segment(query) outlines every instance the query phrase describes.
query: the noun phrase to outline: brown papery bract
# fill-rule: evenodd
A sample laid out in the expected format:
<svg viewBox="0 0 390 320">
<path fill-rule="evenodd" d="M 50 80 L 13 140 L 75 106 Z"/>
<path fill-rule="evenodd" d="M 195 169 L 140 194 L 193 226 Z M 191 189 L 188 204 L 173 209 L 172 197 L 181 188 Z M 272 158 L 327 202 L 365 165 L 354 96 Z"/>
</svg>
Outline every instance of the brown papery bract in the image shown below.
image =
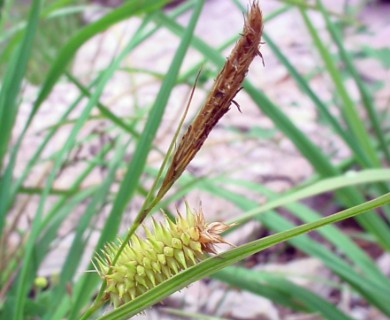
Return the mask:
<svg viewBox="0 0 390 320">
<path fill-rule="evenodd" d="M 218 75 L 205 103 L 196 117 L 183 136 L 173 155 L 171 163 L 161 187 L 156 198 L 162 197 L 183 172 L 189 163 L 201 147 L 211 131 L 224 114 L 229 110 L 232 103 L 237 104 L 233 100 L 238 91 L 241 89 L 241 85 L 247 73 L 251 63 L 256 56 L 263 58 L 259 50 L 263 26 L 261 11 L 257 2 L 253 2 L 247 16 L 242 34 L 225 63 L 222 70 Z"/>
</svg>

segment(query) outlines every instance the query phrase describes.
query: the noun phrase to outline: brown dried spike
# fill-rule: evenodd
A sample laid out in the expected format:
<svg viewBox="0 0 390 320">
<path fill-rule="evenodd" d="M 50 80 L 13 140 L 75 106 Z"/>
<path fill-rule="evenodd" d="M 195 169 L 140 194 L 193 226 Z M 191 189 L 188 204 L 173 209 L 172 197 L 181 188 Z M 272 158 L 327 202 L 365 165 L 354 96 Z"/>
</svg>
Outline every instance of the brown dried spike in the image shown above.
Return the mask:
<svg viewBox="0 0 390 320">
<path fill-rule="evenodd" d="M 205 103 L 196 117 L 183 136 L 172 158 L 172 161 L 161 187 L 156 197 L 163 196 L 170 187 L 182 173 L 201 147 L 211 131 L 220 119 L 229 109 L 237 92 L 241 89 L 241 85 L 247 73 L 250 64 L 256 56 L 262 57 L 259 49 L 263 27 L 262 16 L 258 3 L 254 1 L 251 6 L 247 16 L 242 34 L 225 63 L 222 70 L 218 75 L 208 96 Z"/>
</svg>

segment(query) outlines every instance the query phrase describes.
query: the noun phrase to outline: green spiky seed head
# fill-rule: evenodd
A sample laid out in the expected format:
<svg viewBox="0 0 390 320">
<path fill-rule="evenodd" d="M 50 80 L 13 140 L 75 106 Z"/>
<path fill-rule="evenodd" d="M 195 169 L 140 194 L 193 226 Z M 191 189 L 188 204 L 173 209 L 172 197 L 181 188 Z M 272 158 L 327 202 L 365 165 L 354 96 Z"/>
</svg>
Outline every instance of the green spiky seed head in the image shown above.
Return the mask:
<svg viewBox="0 0 390 320">
<path fill-rule="evenodd" d="M 175 222 L 173 222 L 167 218 L 164 224 L 153 221 L 153 230 L 151 231 L 144 227 L 146 238 L 141 240 L 136 234 L 132 236 L 129 242 L 125 247 L 114 266 L 110 265 L 122 243 L 111 243 L 106 245 L 101 255 L 96 258 L 96 269 L 101 278 L 107 281 L 107 286 L 105 290 L 106 296 L 116 307 L 130 301 L 169 278 L 201 261 L 209 253 L 216 253 L 214 245 L 220 243 L 227 243 L 220 234 L 231 226 L 220 222 L 206 223 L 202 210 L 194 212 L 187 206 L 186 217 L 179 214 Z M 107 272 L 111 267 L 111 273 Z"/>
</svg>

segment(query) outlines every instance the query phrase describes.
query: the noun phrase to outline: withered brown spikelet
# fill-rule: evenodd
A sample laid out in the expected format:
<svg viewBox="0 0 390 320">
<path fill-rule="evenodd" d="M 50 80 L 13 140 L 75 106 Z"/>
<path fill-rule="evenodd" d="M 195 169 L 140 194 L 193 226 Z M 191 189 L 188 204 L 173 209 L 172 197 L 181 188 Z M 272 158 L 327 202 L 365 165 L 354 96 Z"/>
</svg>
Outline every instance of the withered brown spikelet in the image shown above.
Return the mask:
<svg viewBox="0 0 390 320">
<path fill-rule="evenodd" d="M 247 16 L 242 34 L 225 63 L 222 70 L 218 75 L 205 103 L 196 117 L 183 136 L 172 158 L 172 161 L 161 187 L 157 197 L 162 196 L 177 179 L 182 173 L 201 147 L 209 134 L 213 128 L 224 114 L 228 111 L 235 96 L 240 89 L 249 67 L 255 56 L 262 57 L 259 48 L 261 39 L 263 24 L 261 11 L 257 2 L 253 2 Z"/>
</svg>

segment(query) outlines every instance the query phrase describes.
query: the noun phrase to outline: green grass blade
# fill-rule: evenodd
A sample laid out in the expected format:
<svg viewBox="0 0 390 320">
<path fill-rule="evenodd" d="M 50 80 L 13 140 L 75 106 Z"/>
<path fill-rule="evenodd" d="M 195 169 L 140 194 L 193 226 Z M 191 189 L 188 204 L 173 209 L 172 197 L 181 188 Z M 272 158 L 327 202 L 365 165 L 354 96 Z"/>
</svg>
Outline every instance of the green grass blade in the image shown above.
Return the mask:
<svg viewBox="0 0 390 320">
<path fill-rule="evenodd" d="M 172 60 L 171 64 L 162 84 L 158 94 L 150 112 L 146 123 L 138 142 L 131 161 L 128 166 L 127 171 L 122 181 L 117 195 L 114 201 L 113 206 L 100 237 L 97 249 L 101 248 L 103 244 L 114 239 L 117 233 L 122 214 L 128 202 L 133 195 L 139 183 L 139 179 L 144 168 L 147 156 L 160 123 L 167 103 L 172 90 L 176 82 L 178 74 L 191 40 L 196 23 L 203 5 L 203 1 L 198 1 L 194 9 L 192 17 L 186 30 L 183 34 L 181 42 Z M 84 277 L 83 283 L 80 287 L 77 301 L 82 300 L 82 295 L 94 288 L 99 278 L 88 275 Z M 77 313 L 73 311 L 70 319 L 77 319 Z M 79 305 L 74 309 L 79 310 Z"/>
<path fill-rule="evenodd" d="M 321 180 L 307 187 L 281 195 L 276 199 L 272 201 L 269 201 L 264 205 L 252 211 L 252 210 L 238 217 L 234 222 L 238 222 L 241 223 L 263 212 L 306 198 L 326 192 L 332 191 L 344 187 L 381 181 L 390 181 L 390 169 L 367 169 L 357 172 L 349 172 L 340 176 Z"/>
<path fill-rule="evenodd" d="M 113 159 L 109 165 L 107 175 L 95 192 L 85 211 L 81 217 L 76 229 L 75 235 L 67 257 L 61 271 L 59 278 L 59 282 L 51 295 L 50 306 L 47 310 L 43 319 L 50 320 L 61 319 L 65 316 L 63 314 L 54 316 L 55 312 L 66 294 L 66 284 L 71 282 L 75 274 L 84 250 L 87 241 L 89 237 L 84 234 L 96 212 L 99 212 L 99 208 L 102 206 L 113 183 L 117 169 L 123 157 L 127 146 L 117 141 L 117 145 Z"/>
<path fill-rule="evenodd" d="M 389 280 L 382 274 L 378 274 L 377 268 L 370 267 L 371 263 L 366 266 L 359 267 L 349 265 L 331 251 L 305 235 L 291 239 L 290 243 L 311 256 L 319 258 L 324 264 L 359 292 L 364 297 L 374 305 L 381 309 L 385 314 L 389 314 L 390 307 L 384 298 L 390 295 L 390 291 Z M 241 194 L 234 193 L 220 187 L 212 187 L 208 186 L 208 191 L 214 194 L 225 198 L 234 203 L 243 210 L 250 210 L 255 208 L 259 205 L 254 201 L 247 198 Z M 269 212 L 259 215 L 255 218 L 274 231 L 281 232 L 295 226 L 274 211 Z M 295 207 L 288 206 L 289 210 L 295 210 Z M 365 274 L 361 273 L 365 270 Z"/>
<path fill-rule="evenodd" d="M 293 7 L 297 7 L 306 10 L 308 9 L 313 10 L 320 11 L 320 7 L 319 6 L 315 4 L 311 4 L 306 1 L 302 0 L 282 0 L 281 3 L 286 4 L 286 5 L 277 10 L 287 11 L 286 10 L 286 9 L 290 9 Z M 360 23 L 356 20 L 356 18 L 355 17 L 351 17 L 347 15 L 341 14 L 338 12 L 332 11 L 328 11 L 329 14 L 333 16 L 337 17 L 341 20 L 347 23 L 356 24 Z M 232 0 L 232 1 L 241 11 L 245 11 L 246 9 L 245 8 L 239 0 Z"/>
<path fill-rule="evenodd" d="M 2 170 L 4 166 L 4 157 L 8 149 L 8 145 L 12 130 L 18 110 L 18 98 L 24 74 L 26 70 L 27 62 L 30 56 L 33 40 L 37 27 L 41 4 L 41 0 L 35 0 L 32 4 L 28 23 L 28 27 L 21 41 L 20 45 L 16 50 L 15 54 L 9 63 L 2 84 L 0 94 L 0 126 L 1 130 L 0 141 L 0 234 L 3 229 L 9 195 L 12 176 L 12 172 L 8 171 L 4 173 Z M 15 160 L 15 155 L 11 155 L 9 161 L 11 165 Z"/>
<path fill-rule="evenodd" d="M 322 1 L 318 0 L 317 3 L 324 18 L 328 29 L 339 51 L 340 55 L 353 78 L 357 86 L 361 96 L 363 104 L 366 110 L 379 143 L 382 151 L 386 157 L 388 163 L 390 163 L 390 151 L 388 145 L 386 142 L 383 130 L 381 128 L 380 122 L 377 114 L 375 110 L 373 99 L 370 95 L 367 88 L 364 84 L 353 62 L 352 58 L 348 52 L 346 51 L 335 25 L 331 20 L 328 13 L 323 6 Z"/>
<path fill-rule="evenodd" d="M 0 184 L 0 230 L 2 230 L 4 222 L 11 186 L 11 182 L 13 167 L 13 163 L 18 149 L 27 129 L 39 107 L 50 92 L 56 82 L 64 71 L 77 50 L 82 44 L 93 36 L 117 22 L 122 20 L 135 14 L 150 11 L 163 5 L 168 0 L 162 0 L 151 2 L 139 0 L 122 5 L 97 21 L 88 25 L 74 36 L 68 42 L 59 53 L 48 74 L 35 103 L 22 133 L 19 137 L 11 153 L 9 165 L 5 174 L 1 177 Z M 24 62 L 23 61 L 15 62 L 9 65 L 18 65 L 19 74 L 14 75 L 18 78 L 8 78 L 12 91 L 7 90 L 7 94 L 5 97 L 4 93 L 7 86 L 3 86 L 0 96 L 0 120 L 5 119 L 2 115 L 4 108 L 11 106 L 17 102 L 11 100 L 16 98 L 22 75 L 21 72 Z M 35 20 L 27 30 L 28 37 L 24 44 L 31 46 L 31 38 L 36 26 L 39 14 L 40 1 L 34 1 L 30 16 Z M 1 166 L 1 160 L 7 148 L 8 141 L 7 134 L 0 135 L 0 168 Z M 7 124 L 11 129 L 16 112 L 11 108 L 11 112 L 7 112 Z M 29 47 L 22 48 L 22 58 L 27 60 L 27 56 L 30 51 Z M 0 125 L 3 129 L 3 123 Z"/>
<path fill-rule="evenodd" d="M 263 32 L 263 38 L 265 41 L 267 46 L 269 46 L 273 52 L 280 61 L 288 70 L 290 75 L 294 78 L 303 91 L 313 102 L 317 107 L 319 111 L 323 116 L 329 123 L 335 131 L 351 148 L 355 153 L 359 155 L 362 160 L 366 159 L 366 155 L 362 150 L 359 144 L 354 141 L 347 132 L 344 131 L 344 130 L 334 116 L 332 116 L 327 107 L 318 97 L 313 91 L 310 87 L 308 83 L 298 72 L 283 53 L 280 50 L 271 39 L 266 32 Z M 240 10 L 245 10 L 241 3 L 234 1 Z"/>
<path fill-rule="evenodd" d="M 135 1 L 127 2 L 121 6 L 113 10 L 98 20 L 88 25 L 75 34 L 60 51 L 57 55 L 56 59 L 53 63 L 44 83 L 34 104 L 33 109 L 29 117 L 24 131 L 26 130 L 35 114 L 39 108 L 41 104 L 46 98 L 59 78 L 64 72 L 77 51 L 85 42 L 97 34 L 105 30 L 110 26 L 134 15 L 150 12 L 157 9 L 167 2 L 169 0 L 157 0 L 152 2 L 144 0 L 137 0 Z"/>
<path fill-rule="evenodd" d="M 52 206 L 43 219 L 40 226 L 41 230 L 34 249 L 35 253 L 36 265 L 38 266 L 42 262 L 50 248 L 50 246 L 55 240 L 58 235 L 59 227 L 66 217 L 72 212 L 72 208 L 96 192 L 97 187 L 91 187 L 93 188 L 82 189 L 76 193 L 71 193 L 71 195 L 61 196 Z M 106 144 L 96 155 L 81 174 L 76 178 L 70 187 L 71 190 L 78 190 L 83 182 L 96 166 L 102 163 L 102 160 L 112 148 L 112 146 Z M 34 275 L 37 270 L 35 269 L 33 273 Z"/>
<path fill-rule="evenodd" d="M 36 242 L 36 246 L 34 248 L 34 258 L 35 266 L 31 270 L 31 274 L 35 275 L 38 270 L 37 268 L 50 251 L 50 247 L 56 240 L 61 225 L 64 221 L 74 210 L 76 208 L 93 195 L 96 191 L 97 187 L 83 189 L 72 197 L 61 197 L 49 211 L 48 213 L 50 217 L 46 219 L 44 223 L 42 223 L 42 229 Z"/>
<path fill-rule="evenodd" d="M 343 83 L 338 69 L 334 63 L 334 60 L 320 38 L 306 12 L 300 9 L 300 11 L 306 26 L 313 40 L 314 44 L 317 48 L 331 77 L 335 87 L 341 99 L 342 103 L 341 109 L 347 124 L 353 135 L 354 135 L 369 159 L 372 165 L 378 167 L 380 166 L 380 162 L 370 139 L 357 111 L 354 103 L 348 93 Z"/>
<path fill-rule="evenodd" d="M 308 139 L 306 135 L 294 126 L 294 125 L 279 108 L 275 105 L 261 92 L 250 83 L 248 81 L 244 81 L 244 88 L 258 105 L 259 105 L 264 113 L 273 120 L 276 125 L 287 135 L 291 138 L 303 155 L 309 159 L 311 163 L 315 164 L 318 169 L 320 174 L 327 176 L 337 175 L 338 171 L 333 167 L 325 155 L 323 155 L 317 147 Z M 224 57 L 220 53 L 209 46 L 203 41 L 200 39 L 195 37 L 192 42 L 192 45 L 199 51 L 207 57 L 209 61 L 213 62 L 218 68 L 222 66 L 225 61 Z M 182 27 L 161 13 L 160 15 L 156 15 L 156 19 L 164 24 L 169 29 L 178 34 L 182 33 Z"/>
<path fill-rule="evenodd" d="M 267 115 L 283 133 L 288 137 L 322 177 L 337 176 L 340 172 L 312 141 L 300 130 L 296 127 L 288 117 L 257 88 L 252 85 L 249 81 L 245 80 L 243 86 L 247 92 L 259 107 L 261 111 Z M 382 246 L 390 251 L 390 228 L 385 224 L 381 218 L 375 215 L 365 215 L 356 217 L 361 225 L 375 235 Z M 194 37 L 192 44 L 195 48 L 207 57 L 209 61 L 214 63 L 218 68 L 222 66 L 225 60 L 220 53 L 209 46 L 199 38 Z M 350 188 L 344 188 L 336 193 L 340 200 L 347 206 L 351 206 L 364 200 L 359 192 Z M 174 32 L 180 34 L 182 31 L 182 27 L 162 14 L 158 14 L 156 19 Z"/>
<path fill-rule="evenodd" d="M 331 303 L 314 293 L 280 276 L 267 272 L 251 270 L 246 268 L 230 266 L 212 275 L 212 278 L 218 279 L 229 284 L 265 297 L 269 298 L 274 302 L 283 304 L 298 310 L 303 310 L 307 312 L 320 313 L 326 319 L 351 320 L 353 319 L 338 309 Z"/>
<path fill-rule="evenodd" d="M 33 40 L 36 32 L 39 19 L 39 15 L 41 8 L 41 0 L 36 0 L 32 2 L 28 23 L 28 27 L 24 34 L 20 44 L 8 65 L 1 89 L 0 96 L 0 126 L 2 134 L 0 136 L 0 171 L 2 168 L 3 159 L 7 150 L 8 144 L 18 109 L 18 99 L 24 74 L 25 74 L 27 63 L 31 53 Z"/>
<path fill-rule="evenodd" d="M 339 276 L 342 280 L 347 282 L 353 288 L 365 299 L 380 309 L 384 313 L 388 315 L 390 314 L 390 307 L 384 298 L 390 294 L 390 288 L 386 279 L 382 282 L 378 282 L 378 277 L 371 277 L 374 273 L 367 272 L 364 276 L 360 268 L 344 261 L 336 255 L 330 250 L 318 244 L 308 237 L 303 236 L 296 238 L 290 240 L 291 244 L 302 249 L 305 252 L 322 260 L 324 264 Z M 257 219 L 262 221 L 274 230 L 284 230 L 291 227 L 291 224 L 281 217 L 275 212 L 262 216 Z M 381 278 L 385 278 L 383 274 Z"/>
<path fill-rule="evenodd" d="M 387 283 L 390 288 L 390 281 L 379 269 L 375 262 L 344 233 L 334 226 L 328 226 L 319 230 L 319 233 L 326 239 L 336 247 L 338 251 L 343 252 L 350 260 L 356 264 L 363 274 L 365 274 L 372 279 L 376 280 L 378 284 L 383 284 Z M 237 185 L 266 196 L 269 201 L 260 207 L 257 206 L 238 217 L 238 221 L 248 213 L 266 206 L 270 203 L 285 198 L 282 196 L 276 195 L 260 185 L 246 181 L 240 180 L 223 179 L 220 183 L 227 187 L 230 184 Z M 292 203 L 284 205 L 286 209 L 304 222 L 310 222 L 322 218 L 319 213 L 312 210 L 300 203 Z M 262 216 L 260 212 L 257 216 L 258 217 Z M 262 211 L 264 215 L 267 211 Z M 269 208 L 270 210 L 277 207 Z M 287 195 L 288 198 L 291 195 Z"/>
<path fill-rule="evenodd" d="M 128 125 L 128 124 L 118 117 L 105 106 L 101 103 L 99 102 L 98 101 L 97 106 L 99 110 L 102 114 L 104 116 L 120 128 L 121 128 L 125 131 L 136 137 L 139 137 L 139 133 L 135 131 L 133 127 Z M 84 96 L 88 97 L 92 96 L 91 95 L 87 88 L 86 88 L 73 76 L 69 73 L 65 73 L 70 81 L 77 86 L 77 87 Z"/>
<path fill-rule="evenodd" d="M 283 198 L 283 194 L 279 200 L 279 195 L 275 194 L 259 184 L 243 180 L 231 179 L 224 177 L 218 177 L 210 179 L 199 178 L 195 179 L 185 175 L 180 179 L 181 185 L 180 189 L 173 195 L 161 202 L 161 208 L 170 203 L 183 197 L 193 189 L 200 189 L 221 197 L 235 204 L 246 211 L 236 218 L 235 221 L 240 221 L 244 220 L 246 214 L 257 210 L 271 203 L 277 202 Z M 346 235 L 334 226 L 327 226 L 317 231 L 326 239 L 336 247 L 338 252 L 342 252 L 356 265 L 354 268 L 359 270 L 370 279 L 374 280 L 377 284 L 390 286 L 390 281 L 379 269 L 375 262 Z M 320 214 L 299 203 L 284 204 L 284 207 L 304 222 L 310 222 L 321 218 Z M 241 195 L 225 190 L 229 185 L 233 185 L 235 189 L 244 187 L 250 192 L 257 192 L 258 194 L 267 198 L 268 202 L 259 207 L 256 203 L 249 204 L 252 202 Z M 283 218 L 277 217 L 282 221 L 275 222 L 275 218 L 267 212 L 263 211 L 257 217 L 264 223 L 273 230 L 280 231 L 294 226 L 291 224 L 284 224 Z M 315 247 L 310 251 L 306 250 L 302 244 L 297 245 L 298 248 L 311 255 L 319 257 Z M 341 265 L 344 263 L 337 260 L 334 264 L 331 259 L 327 266 L 332 269 L 334 265 Z M 345 274 L 349 274 L 348 267 L 345 263 L 341 269 Z M 321 190 L 321 182 L 314 189 Z M 333 253 L 325 253 L 325 258 Z M 289 192 L 285 196 L 290 197 Z M 327 182 L 322 185 L 326 186 Z M 311 243 L 310 239 L 307 243 Z M 271 218 L 267 219 L 268 215 Z M 284 229 L 279 227 L 284 226 Z"/>
<path fill-rule="evenodd" d="M 268 33 L 264 33 L 263 37 L 266 43 L 271 49 L 276 56 L 280 61 L 287 69 L 292 77 L 296 80 L 297 84 L 301 87 L 303 92 L 310 98 L 317 107 L 319 111 L 327 122 L 328 122 L 335 131 L 345 142 L 353 150 L 354 154 L 358 155 L 358 160 L 363 163 L 367 163 L 368 160 L 366 155 L 358 143 L 356 143 L 356 140 L 351 138 L 350 134 L 344 130 L 340 124 L 336 119 L 329 111 L 327 106 L 324 104 L 310 87 L 308 83 L 298 72 L 283 53 L 280 50 L 267 34 Z"/>
<path fill-rule="evenodd" d="M 332 165 L 328 158 L 320 152 L 317 146 L 314 145 L 284 114 L 259 91 L 251 83 L 245 83 L 244 87 L 265 114 L 267 114 L 278 127 L 282 131 L 289 137 L 294 144 L 311 164 L 322 177 L 334 176 L 339 174 L 338 169 Z M 383 219 L 375 215 L 363 215 L 356 218 L 359 223 L 367 230 L 371 232 L 377 239 L 383 248 L 390 250 L 390 229 L 387 225 L 383 223 Z M 336 192 L 336 194 L 343 203 L 347 206 L 351 206 L 356 203 L 364 199 L 356 189 L 346 187 Z"/>
<path fill-rule="evenodd" d="M 22 319 L 23 309 L 27 294 L 28 288 L 31 283 L 33 275 L 29 273 L 30 268 L 30 263 L 32 263 L 32 256 L 35 240 L 39 234 L 44 206 L 52 184 L 59 169 L 67 154 L 71 149 L 75 143 L 76 137 L 78 133 L 88 119 L 91 111 L 96 104 L 106 84 L 116 69 L 118 69 L 120 63 L 132 47 L 130 45 L 123 50 L 120 54 L 105 70 L 102 74 L 98 83 L 95 91 L 91 98 L 73 126 L 68 138 L 61 149 L 57 154 L 52 170 L 46 182 L 45 188 L 40 199 L 37 211 L 33 220 L 29 240 L 27 243 L 24 258 L 25 262 L 21 269 L 18 280 L 16 284 L 17 288 L 17 295 L 16 302 L 14 306 L 14 319 Z"/>
<path fill-rule="evenodd" d="M 29 160 L 25 167 L 23 171 L 13 184 L 12 186 L 12 190 L 7 208 L 13 203 L 16 195 L 19 192 L 22 185 L 25 180 L 30 172 L 32 168 L 37 162 L 40 156 L 45 148 L 54 136 L 58 131 L 58 126 L 53 126 L 55 127 L 50 128 L 40 144 L 36 149 L 34 153 Z M 60 124 L 64 122 L 70 114 L 76 107 L 81 101 L 84 95 L 80 95 L 74 102 L 70 104 L 68 108 L 58 120 L 57 124 Z"/>
<path fill-rule="evenodd" d="M 306 224 L 248 243 L 223 253 L 205 260 L 195 266 L 188 269 L 173 277 L 148 291 L 135 299 L 100 317 L 99 320 L 113 320 L 126 319 L 136 314 L 170 294 L 188 285 L 193 282 L 222 269 L 251 255 L 276 244 L 307 232 L 329 224 L 349 218 L 366 211 L 386 204 L 390 202 L 390 193 L 383 196 L 351 208 L 313 222 Z M 387 300 L 383 296 L 381 300 Z"/>
</svg>

